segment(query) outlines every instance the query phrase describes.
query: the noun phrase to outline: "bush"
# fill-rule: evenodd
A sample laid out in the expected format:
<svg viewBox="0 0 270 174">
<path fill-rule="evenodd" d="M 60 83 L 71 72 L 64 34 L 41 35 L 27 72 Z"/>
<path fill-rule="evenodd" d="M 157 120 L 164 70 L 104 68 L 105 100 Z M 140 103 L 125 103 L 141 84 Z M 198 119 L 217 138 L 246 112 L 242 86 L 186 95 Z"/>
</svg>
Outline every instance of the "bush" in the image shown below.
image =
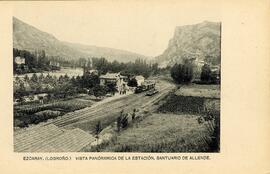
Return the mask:
<svg viewBox="0 0 270 174">
<path fill-rule="evenodd" d="M 128 125 L 128 114 L 125 114 L 121 121 L 121 124 L 123 129 L 127 127 Z"/>
<path fill-rule="evenodd" d="M 131 87 L 137 87 L 138 85 L 137 80 L 134 78 L 133 78 L 129 80 L 127 85 Z"/>
<path fill-rule="evenodd" d="M 30 124 L 35 123 L 33 124 L 37 124 L 41 122 L 46 121 L 49 119 L 55 118 L 61 115 L 61 112 L 57 111 L 45 110 L 46 111 L 42 111 L 30 116 Z"/>
<path fill-rule="evenodd" d="M 205 83 L 210 82 L 211 78 L 211 70 L 209 65 L 208 64 L 204 64 L 201 70 L 201 77 L 200 77 L 202 82 L 207 82 Z"/>
<path fill-rule="evenodd" d="M 61 113 L 62 112 L 58 111 L 45 110 L 40 112 L 35 113 L 36 116 L 43 117 L 56 117 L 61 115 Z"/>
<path fill-rule="evenodd" d="M 29 124 L 37 124 L 41 122 L 46 121 L 49 119 L 55 118 L 63 114 L 59 111 L 43 110 L 45 111 L 41 111 L 34 114 L 28 114 L 30 115 L 20 113 L 15 115 L 19 118 L 15 119 L 14 124 L 15 128 L 16 126 L 21 127 L 28 127 Z"/>
</svg>

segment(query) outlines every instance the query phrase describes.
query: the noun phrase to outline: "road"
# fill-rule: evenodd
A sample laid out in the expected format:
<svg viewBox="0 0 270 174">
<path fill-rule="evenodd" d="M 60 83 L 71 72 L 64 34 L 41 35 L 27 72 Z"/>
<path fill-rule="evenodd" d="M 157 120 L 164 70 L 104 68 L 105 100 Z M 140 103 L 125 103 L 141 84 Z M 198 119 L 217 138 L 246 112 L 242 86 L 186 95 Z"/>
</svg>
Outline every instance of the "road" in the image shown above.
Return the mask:
<svg viewBox="0 0 270 174">
<path fill-rule="evenodd" d="M 170 91 L 174 88 L 173 84 L 163 80 L 159 80 L 156 85 L 157 90 L 160 92 L 152 96 L 145 96 L 145 92 L 138 94 L 132 94 L 106 102 L 104 102 L 98 105 L 90 107 L 71 113 L 69 113 L 59 118 L 52 121 L 51 123 L 57 126 L 62 128 L 69 129 L 79 128 L 86 131 L 90 132 L 94 131 L 96 124 L 99 120 L 104 127 L 114 122 L 119 115 L 120 111 L 124 109 L 124 113 L 132 112 L 133 108 L 140 109 L 146 109 L 150 108 L 153 104 L 157 102 L 162 98 Z"/>
</svg>

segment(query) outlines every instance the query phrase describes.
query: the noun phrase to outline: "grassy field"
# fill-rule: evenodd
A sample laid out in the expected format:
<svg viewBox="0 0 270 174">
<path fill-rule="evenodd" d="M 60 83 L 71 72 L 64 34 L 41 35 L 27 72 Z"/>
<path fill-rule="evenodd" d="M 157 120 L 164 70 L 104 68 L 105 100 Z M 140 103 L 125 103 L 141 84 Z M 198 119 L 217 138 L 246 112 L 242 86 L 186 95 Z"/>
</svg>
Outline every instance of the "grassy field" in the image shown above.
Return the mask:
<svg viewBox="0 0 270 174">
<path fill-rule="evenodd" d="M 220 98 L 220 85 L 203 85 L 193 84 L 191 85 L 185 85 L 180 87 L 180 89 L 175 92 L 176 95 L 181 96 L 191 96 L 196 97 L 213 98 Z"/>
<path fill-rule="evenodd" d="M 122 132 L 111 141 L 100 145 L 98 151 L 119 152 L 185 152 L 201 152 L 208 151 L 209 147 L 206 140 L 209 139 L 211 133 L 204 124 L 198 124 L 198 116 L 194 115 L 186 115 L 164 114 L 152 114 L 140 122 L 132 124 L 129 128 Z M 92 149 L 94 151 L 98 149 Z"/>
</svg>

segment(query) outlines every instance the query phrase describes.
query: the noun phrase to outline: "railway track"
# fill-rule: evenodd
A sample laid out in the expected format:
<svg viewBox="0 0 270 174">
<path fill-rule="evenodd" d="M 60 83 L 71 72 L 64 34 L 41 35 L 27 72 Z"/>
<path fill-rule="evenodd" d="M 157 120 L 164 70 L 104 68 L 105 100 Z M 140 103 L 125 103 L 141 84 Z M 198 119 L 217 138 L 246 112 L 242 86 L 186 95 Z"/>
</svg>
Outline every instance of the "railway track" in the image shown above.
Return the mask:
<svg viewBox="0 0 270 174">
<path fill-rule="evenodd" d="M 82 109 L 83 110 L 76 111 L 65 115 L 44 125 L 45 126 L 49 124 L 53 124 L 59 127 L 69 127 L 75 125 L 75 128 L 77 124 L 84 123 L 95 120 L 105 118 L 120 112 L 123 108 L 124 109 L 126 113 L 131 111 L 135 108 L 141 108 L 143 109 L 147 107 L 152 105 L 169 92 L 174 86 L 168 83 L 164 82 L 163 81 L 161 86 L 157 87 L 158 88 L 160 92 L 157 94 L 153 96 L 145 96 L 145 92 L 143 93 L 137 94 L 133 94 L 120 98 L 104 103 L 94 106 Z"/>
<path fill-rule="evenodd" d="M 96 120 L 101 120 L 104 118 L 106 118 L 119 113 L 123 108 L 125 112 L 130 112 L 135 108 L 139 108 L 144 109 L 152 105 L 156 102 L 160 100 L 162 98 L 172 89 L 174 89 L 170 86 L 168 86 L 161 90 L 160 89 L 160 93 L 156 95 L 150 97 L 148 96 L 144 96 L 144 94 L 140 95 L 140 96 L 128 101 L 123 101 L 125 102 L 120 105 L 113 107 L 107 106 L 106 110 L 103 105 L 103 109 L 95 112 L 88 113 L 84 115 L 80 116 L 75 119 L 69 120 L 67 120 L 61 123 L 57 123 L 56 125 L 60 127 L 68 127 L 73 125 L 76 127 L 81 127 L 79 126 L 81 123 L 85 123 L 90 122 Z"/>
</svg>

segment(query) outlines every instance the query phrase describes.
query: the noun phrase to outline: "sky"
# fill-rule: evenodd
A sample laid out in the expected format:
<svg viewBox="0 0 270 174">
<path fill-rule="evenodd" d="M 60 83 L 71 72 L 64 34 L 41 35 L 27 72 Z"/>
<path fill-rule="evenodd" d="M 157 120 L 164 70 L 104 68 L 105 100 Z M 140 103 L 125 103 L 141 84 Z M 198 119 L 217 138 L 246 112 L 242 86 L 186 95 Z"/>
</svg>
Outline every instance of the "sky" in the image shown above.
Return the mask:
<svg viewBox="0 0 270 174">
<path fill-rule="evenodd" d="M 185 25 L 200 23 L 206 20 L 216 22 L 220 22 L 220 10 L 218 4 L 209 6 L 209 3 L 198 4 L 191 1 L 181 1 L 181 3 L 174 1 L 159 1 L 159 3 L 154 3 L 154 1 L 142 2 L 144 1 L 94 1 L 88 2 L 83 1 L 79 2 L 32 2 L 31 4 L 26 2 L 16 3 L 13 8 L 13 15 L 23 21 L 41 30 L 53 34 L 58 40 L 84 44 L 115 48 L 129 51 L 152 57 L 160 55 L 167 48 L 169 41 L 173 36 L 175 27 Z"/>
</svg>

